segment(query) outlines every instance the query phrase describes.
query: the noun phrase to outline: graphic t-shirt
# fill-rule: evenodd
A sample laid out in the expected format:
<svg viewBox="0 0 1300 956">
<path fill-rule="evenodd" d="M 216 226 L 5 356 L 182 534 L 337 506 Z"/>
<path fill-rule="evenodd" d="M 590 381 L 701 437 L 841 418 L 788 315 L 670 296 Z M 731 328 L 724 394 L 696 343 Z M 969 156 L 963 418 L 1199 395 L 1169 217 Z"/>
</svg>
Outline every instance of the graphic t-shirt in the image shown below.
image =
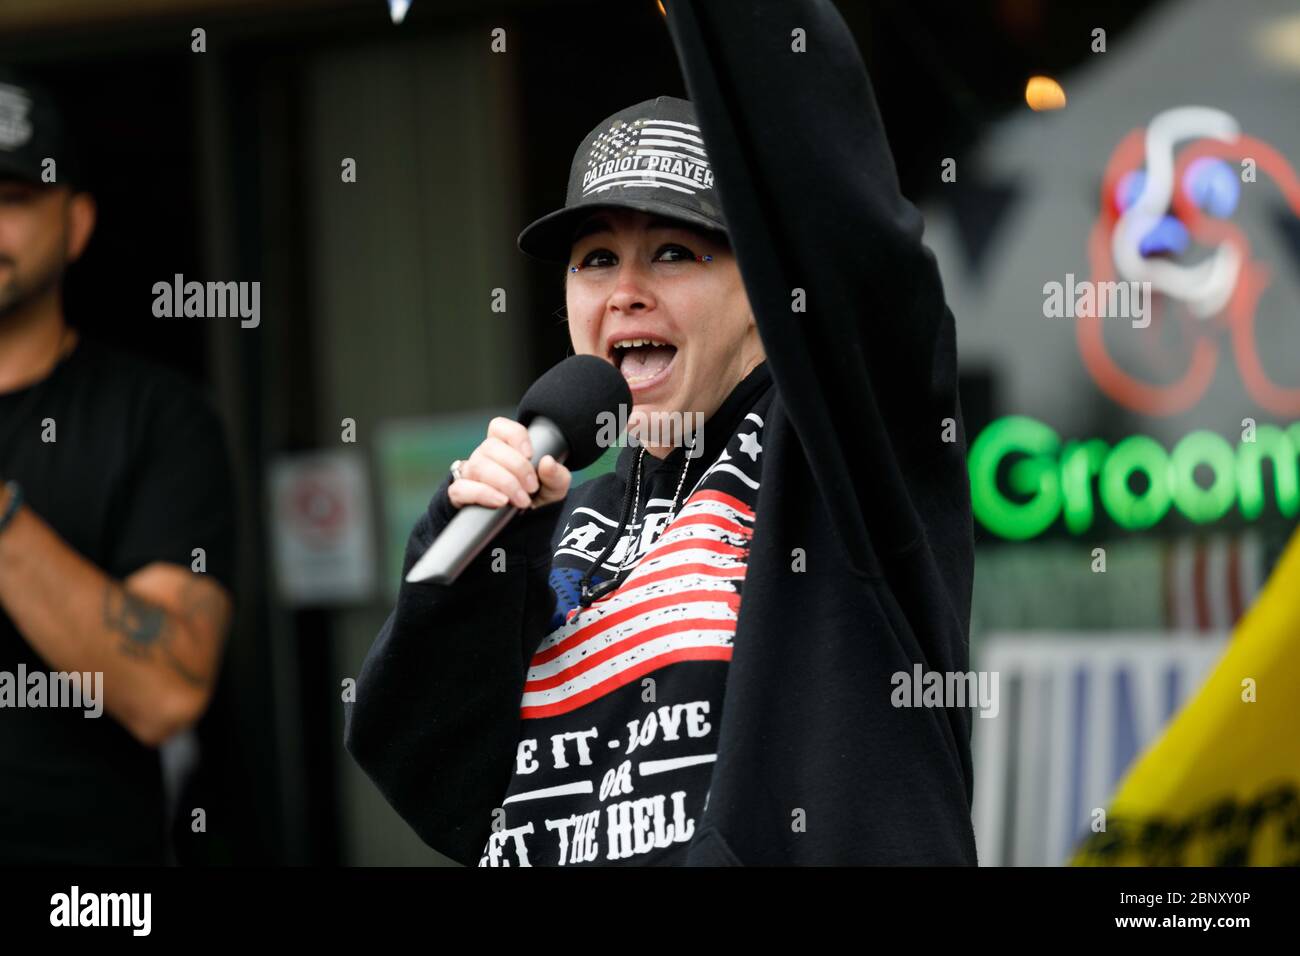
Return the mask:
<svg viewBox="0 0 1300 956">
<path fill-rule="evenodd" d="M 760 480 L 764 402 L 755 402 L 771 382 L 764 367 L 748 379 L 706 428 L 728 418 L 739 420 L 715 460 L 690 467 L 672 522 L 665 525 L 686 460 L 680 450 L 661 461 L 646 453 L 642 459 L 641 507 L 593 579 L 595 584 L 631 567 L 619 587 L 584 609 L 579 604 L 579 580 L 619 530 L 621 490 L 571 510 L 558 536 L 550 576 L 557 612 L 530 663 L 521 704 L 522 733 L 500 819 L 483 850 L 480 866 L 563 865 L 674 865 L 682 863 L 707 801 L 726 683 L 755 518 L 754 505 Z M 634 451 L 628 479 L 635 485 Z"/>
<path fill-rule="evenodd" d="M 763 473 L 722 713 L 707 741 L 718 746 L 707 810 L 698 821 L 688 860 L 703 865 L 976 865 L 972 816 L 971 708 L 895 708 L 890 675 L 916 667 L 943 674 L 968 673 L 974 530 L 958 374 L 956 325 L 919 211 L 904 196 L 861 52 L 836 4 L 822 0 L 673 0 L 665 18 L 713 168 L 741 278 L 775 381 L 759 438 Z M 534 823 L 522 841 L 557 840 L 544 821 L 567 817 L 581 798 L 603 809 L 598 793 L 501 804 L 515 766 L 511 747 L 538 722 L 518 719 L 521 680 L 549 622 L 551 534 L 583 497 L 507 530 L 509 562 L 500 572 L 481 559 L 452 588 L 406 581 L 358 676 L 356 703 L 347 705 L 347 750 L 426 844 L 464 864 L 478 864 L 494 828 Z M 407 548 L 407 570 L 454 516 L 443 483 L 412 531 Z M 789 24 L 799 22 L 816 41 L 816 56 L 789 55 Z M 567 771 L 535 770 L 555 786 L 599 778 L 570 759 Z M 517 859 L 515 841 L 501 840 L 500 861 Z M 639 793 L 670 774 L 633 778 Z M 523 841 L 535 860 L 556 853 Z M 648 710 L 637 696 L 626 720 Z M 791 828 L 792 807 L 810 824 Z M 791 290 L 806 304 L 792 316 Z M 807 149 L 830 138 L 836 149 Z"/>
<path fill-rule="evenodd" d="M 0 394 L 0 480 L 18 480 L 27 505 L 75 551 L 119 581 L 149 563 L 160 561 L 191 568 L 193 548 L 204 548 L 207 574 L 230 588 L 233 556 L 233 508 L 229 468 L 220 423 L 197 390 L 180 375 L 85 339 L 50 376 L 35 385 Z M 89 718 L 80 708 L 0 706 L 0 863 L 136 864 L 165 862 L 164 797 L 159 752 L 140 743 L 106 711 Z M 52 671 L 0 607 L 0 671 L 31 676 Z"/>
</svg>

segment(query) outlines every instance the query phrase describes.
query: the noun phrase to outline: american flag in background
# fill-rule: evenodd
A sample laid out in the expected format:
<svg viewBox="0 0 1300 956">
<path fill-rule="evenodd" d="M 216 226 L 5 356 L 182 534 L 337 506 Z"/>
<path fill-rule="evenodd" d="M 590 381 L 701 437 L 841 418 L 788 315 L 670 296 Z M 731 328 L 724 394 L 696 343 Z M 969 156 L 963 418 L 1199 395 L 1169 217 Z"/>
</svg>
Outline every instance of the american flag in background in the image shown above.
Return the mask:
<svg viewBox="0 0 1300 956">
<path fill-rule="evenodd" d="M 1238 534 L 1182 536 L 1168 542 L 1162 552 L 1162 565 L 1166 626 L 1177 632 L 1226 632 L 1235 627 L 1258 596 L 1267 577 L 1266 562 L 1262 540 L 1252 532 Z"/>
<path fill-rule="evenodd" d="M 688 193 L 698 192 L 703 188 L 700 182 L 670 170 L 671 161 L 680 160 L 694 168 L 710 169 L 699 127 L 693 124 L 673 121 L 640 119 L 630 123 L 625 121 L 616 122 L 596 137 L 589 150 L 587 170 L 595 170 L 604 163 L 630 156 L 641 159 L 631 169 L 606 171 L 585 182 L 583 196 L 615 186 L 665 187 Z M 663 168 L 646 169 L 644 158 L 658 157 Z"/>
<path fill-rule="evenodd" d="M 682 660 L 730 660 L 755 513 L 749 505 L 722 491 L 703 488 L 690 496 L 682 509 L 617 590 L 574 614 L 541 642 L 530 664 L 521 703 L 521 718 L 545 718 L 572 711 L 652 671 Z"/>
</svg>

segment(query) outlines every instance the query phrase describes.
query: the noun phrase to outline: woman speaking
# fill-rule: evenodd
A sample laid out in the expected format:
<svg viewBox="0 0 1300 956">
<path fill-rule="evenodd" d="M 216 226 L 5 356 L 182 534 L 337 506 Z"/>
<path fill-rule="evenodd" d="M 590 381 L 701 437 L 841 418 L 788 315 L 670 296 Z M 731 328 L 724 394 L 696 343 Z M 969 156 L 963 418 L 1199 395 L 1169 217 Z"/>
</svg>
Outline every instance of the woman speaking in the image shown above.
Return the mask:
<svg viewBox="0 0 1300 956">
<path fill-rule="evenodd" d="M 972 531 L 953 324 L 917 210 L 903 198 L 861 55 L 829 0 L 665 0 L 667 20 L 691 100 L 660 96 L 603 119 L 577 147 L 564 205 L 520 233 L 521 251 L 565 269 L 567 314 L 574 351 L 613 363 L 631 390 L 630 438 L 613 471 L 571 489 L 569 471 L 548 456 L 534 469 L 525 426 L 500 417 L 436 493 L 407 543 L 406 572 L 463 506 L 525 508 L 453 584 L 403 583 L 396 606 L 368 654 L 347 717 L 346 746 L 390 802 L 430 846 L 465 865 L 974 864 L 970 710 L 951 701 L 919 707 L 897 701 L 895 674 L 966 672 L 972 563 Z M 702 420 L 689 436 L 663 424 Z"/>
</svg>

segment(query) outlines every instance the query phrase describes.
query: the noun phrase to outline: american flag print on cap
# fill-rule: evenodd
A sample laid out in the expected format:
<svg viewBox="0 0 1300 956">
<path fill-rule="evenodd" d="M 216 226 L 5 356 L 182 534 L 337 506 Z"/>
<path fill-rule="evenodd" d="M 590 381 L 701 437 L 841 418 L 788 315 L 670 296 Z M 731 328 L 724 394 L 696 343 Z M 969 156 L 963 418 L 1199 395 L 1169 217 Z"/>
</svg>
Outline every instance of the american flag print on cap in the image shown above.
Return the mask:
<svg viewBox="0 0 1300 956">
<path fill-rule="evenodd" d="M 713 176 L 698 126 L 691 123 L 641 118 L 632 122 L 618 121 L 597 136 L 590 146 L 582 187 L 582 196 L 586 197 L 616 187 L 665 188 L 688 194 L 713 187 Z"/>
<path fill-rule="evenodd" d="M 630 106 L 608 117 L 587 133 L 573 154 L 564 206 L 534 220 L 518 235 L 517 244 L 522 252 L 547 262 L 568 262 L 577 226 L 598 207 L 624 207 L 677 220 L 697 229 L 726 234 L 727 228 L 703 134 L 692 104 L 687 100 L 665 95 Z"/>
</svg>

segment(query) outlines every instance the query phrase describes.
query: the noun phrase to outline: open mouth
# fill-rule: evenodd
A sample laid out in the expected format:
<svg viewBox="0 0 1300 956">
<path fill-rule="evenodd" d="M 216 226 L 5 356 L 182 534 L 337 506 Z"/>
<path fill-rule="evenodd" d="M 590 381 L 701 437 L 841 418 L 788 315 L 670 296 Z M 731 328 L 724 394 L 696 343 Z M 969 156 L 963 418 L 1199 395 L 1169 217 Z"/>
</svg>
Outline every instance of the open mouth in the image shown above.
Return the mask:
<svg viewBox="0 0 1300 956">
<path fill-rule="evenodd" d="M 643 390 L 651 387 L 666 379 L 671 372 L 678 351 L 677 347 L 662 340 L 640 337 L 615 340 L 612 344 L 609 359 L 617 367 L 632 390 Z"/>
</svg>

